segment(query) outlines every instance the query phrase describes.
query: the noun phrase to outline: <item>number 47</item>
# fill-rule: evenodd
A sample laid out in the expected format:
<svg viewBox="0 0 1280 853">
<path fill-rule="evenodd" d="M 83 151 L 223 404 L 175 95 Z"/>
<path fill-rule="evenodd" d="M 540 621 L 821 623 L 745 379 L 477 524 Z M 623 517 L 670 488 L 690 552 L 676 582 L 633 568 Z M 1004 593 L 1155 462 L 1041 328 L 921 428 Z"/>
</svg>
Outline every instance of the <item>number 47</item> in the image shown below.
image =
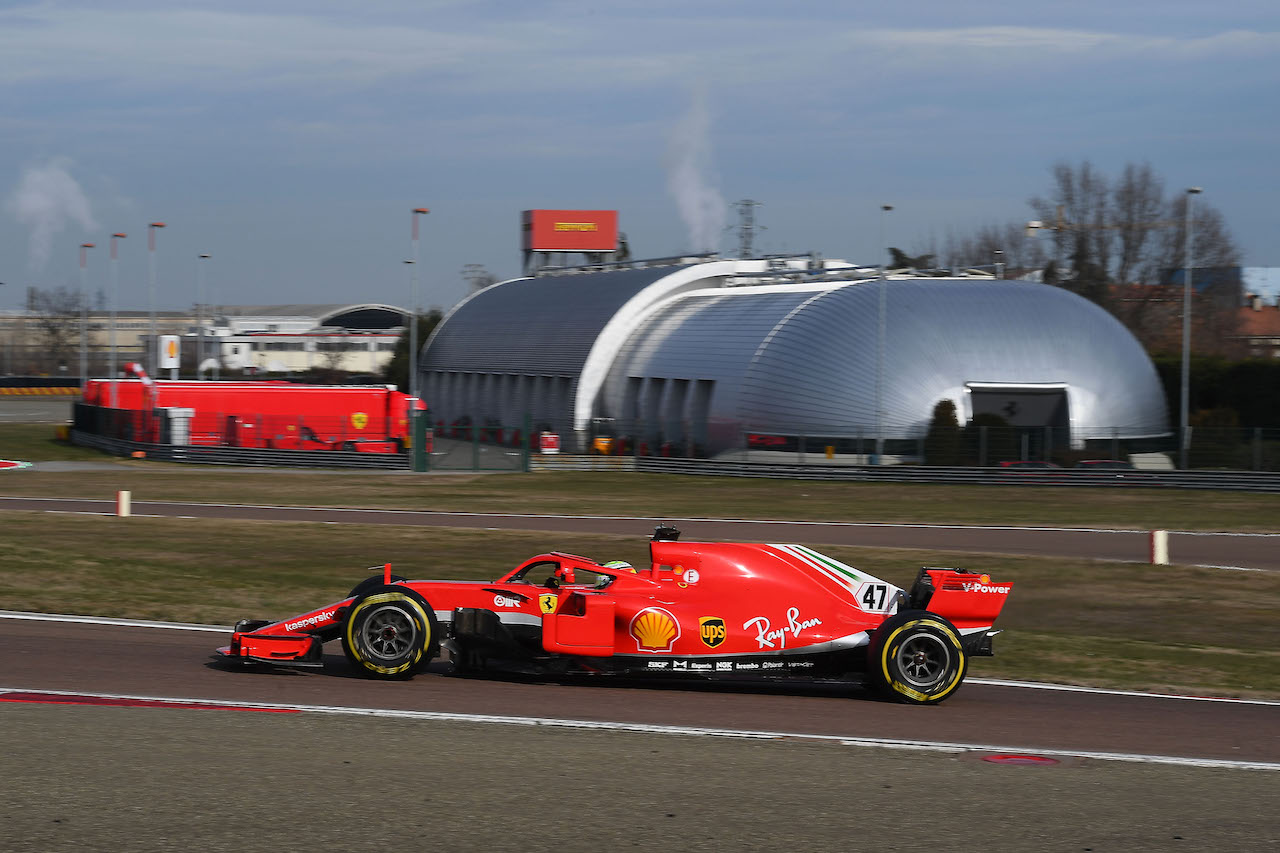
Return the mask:
<svg viewBox="0 0 1280 853">
<path fill-rule="evenodd" d="M 860 603 L 864 610 L 873 612 L 884 611 L 888 595 L 888 585 L 884 583 L 870 583 L 864 585 L 861 589 Z"/>
</svg>

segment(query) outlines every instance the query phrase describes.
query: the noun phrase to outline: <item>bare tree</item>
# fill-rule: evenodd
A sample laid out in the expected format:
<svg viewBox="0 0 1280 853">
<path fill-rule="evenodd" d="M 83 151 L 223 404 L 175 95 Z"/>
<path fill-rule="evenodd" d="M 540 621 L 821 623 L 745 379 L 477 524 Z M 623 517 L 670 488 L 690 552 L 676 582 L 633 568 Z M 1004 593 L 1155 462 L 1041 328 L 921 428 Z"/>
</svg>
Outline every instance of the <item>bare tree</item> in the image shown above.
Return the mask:
<svg viewBox="0 0 1280 853">
<path fill-rule="evenodd" d="M 1149 267 L 1152 249 L 1157 243 L 1156 230 L 1165 224 L 1166 211 L 1163 181 L 1154 173 L 1149 164 L 1145 163 L 1141 165 L 1127 164 L 1113 191 L 1113 214 L 1118 245 L 1115 279 L 1118 284 L 1125 285 L 1133 282 L 1135 276 Z"/>
<path fill-rule="evenodd" d="M 1042 222 L 1048 223 L 1053 233 L 1055 265 L 1060 275 L 1064 274 L 1063 260 L 1069 261 L 1070 273 L 1062 282 L 1064 286 L 1103 305 L 1107 300 L 1108 271 L 1114 238 L 1110 219 L 1109 180 L 1086 160 L 1076 167 L 1061 161 L 1052 168 L 1053 188 L 1047 197 L 1034 196 L 1029 203 Z"/>
<path fill-rule="evenodd" d="M 989 224 L 980 227 L 970 235 L 962 237 L 953 233 L 949 235 L 942 251 L 943 266 L 954 268 L 975 268 L 990 269 L 998 262 L 1004 264 L 1006 270 L 1029 270 L 1041 267 L 1046 261 L 1043 246 L 1034 238 L 1027 235 L 1025 224 L 1006 223 L 1002 225 Z"/>
<path fill-rule="evenodd" d="M 35 332 L 37 350 L 42 351 L 45 370 L 65 369 L 77 362 L 80 334 L 81 298 L 78 292 L 66 287 L 59 287 L 48 290 L 31 287 L 27 289 L 27 306 Z"/>
</svg>

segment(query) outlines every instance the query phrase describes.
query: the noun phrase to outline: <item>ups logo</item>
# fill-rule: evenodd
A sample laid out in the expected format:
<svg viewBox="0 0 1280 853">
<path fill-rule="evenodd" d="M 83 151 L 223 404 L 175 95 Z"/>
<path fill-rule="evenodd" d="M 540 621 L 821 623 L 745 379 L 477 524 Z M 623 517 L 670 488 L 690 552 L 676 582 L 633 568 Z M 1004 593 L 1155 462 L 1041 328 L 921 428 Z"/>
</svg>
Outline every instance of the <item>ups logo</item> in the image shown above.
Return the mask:
<svg viewBox="0 0 1280 853">
<path fill-rule="evenodd" d="M 726 628 L 724 620 L 719 617 L 699 617 L 699 636 L 703 643 L 710 648 L 714 648 L 722 644 L 726 637 Z"/>
</svg>

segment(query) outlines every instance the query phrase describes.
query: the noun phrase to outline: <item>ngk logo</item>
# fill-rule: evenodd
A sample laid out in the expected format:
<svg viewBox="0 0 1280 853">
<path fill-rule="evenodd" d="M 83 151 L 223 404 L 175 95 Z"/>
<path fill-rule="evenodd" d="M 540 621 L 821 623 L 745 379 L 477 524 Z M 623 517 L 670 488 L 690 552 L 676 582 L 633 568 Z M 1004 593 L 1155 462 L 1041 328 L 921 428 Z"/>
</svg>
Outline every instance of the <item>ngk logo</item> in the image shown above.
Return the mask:
<svg viewBox="0 0 1280 853">
<path fill-rule="evenodd" d="M 968 592 L 995 593 L 1006 594 L 1010 592 L 1011 586 L 1006 585 L 1002 586 L 966 582 L 962 584 L 963 590 Z"/>
</svg>

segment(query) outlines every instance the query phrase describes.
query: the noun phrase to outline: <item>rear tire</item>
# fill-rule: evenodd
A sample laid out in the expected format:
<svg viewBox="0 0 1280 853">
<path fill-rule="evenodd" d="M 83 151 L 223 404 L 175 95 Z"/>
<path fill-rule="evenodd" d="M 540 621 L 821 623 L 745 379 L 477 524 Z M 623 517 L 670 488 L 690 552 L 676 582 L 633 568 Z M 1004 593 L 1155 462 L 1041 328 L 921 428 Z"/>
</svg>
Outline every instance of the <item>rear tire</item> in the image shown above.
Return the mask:
<svg viewBox="0 0 1280 853">
<path fill-rule="evenodd" d="M 872 637 L 868 653 L 868 673 L 870 683 L 888 699 L 909 704 L 936 704 L 953 694 L 960 686 L 967 670 L 967 659 L 959 632 L 945 619 L 928 611 L 912 610 L 898 613 L 884 622 Z"/>
<path fill-rule="evenodd" d="M 342 629 L 341 637 L 344 654 L 354 667 L 368 677 L 387 679 L 401 679 L 410 677 L 432 660 L 437 650 L 437 627 L 433 611 L 420 597 L 401 587 L 384 586 L 371 591 L 352 605 Z"/>
</svg>

